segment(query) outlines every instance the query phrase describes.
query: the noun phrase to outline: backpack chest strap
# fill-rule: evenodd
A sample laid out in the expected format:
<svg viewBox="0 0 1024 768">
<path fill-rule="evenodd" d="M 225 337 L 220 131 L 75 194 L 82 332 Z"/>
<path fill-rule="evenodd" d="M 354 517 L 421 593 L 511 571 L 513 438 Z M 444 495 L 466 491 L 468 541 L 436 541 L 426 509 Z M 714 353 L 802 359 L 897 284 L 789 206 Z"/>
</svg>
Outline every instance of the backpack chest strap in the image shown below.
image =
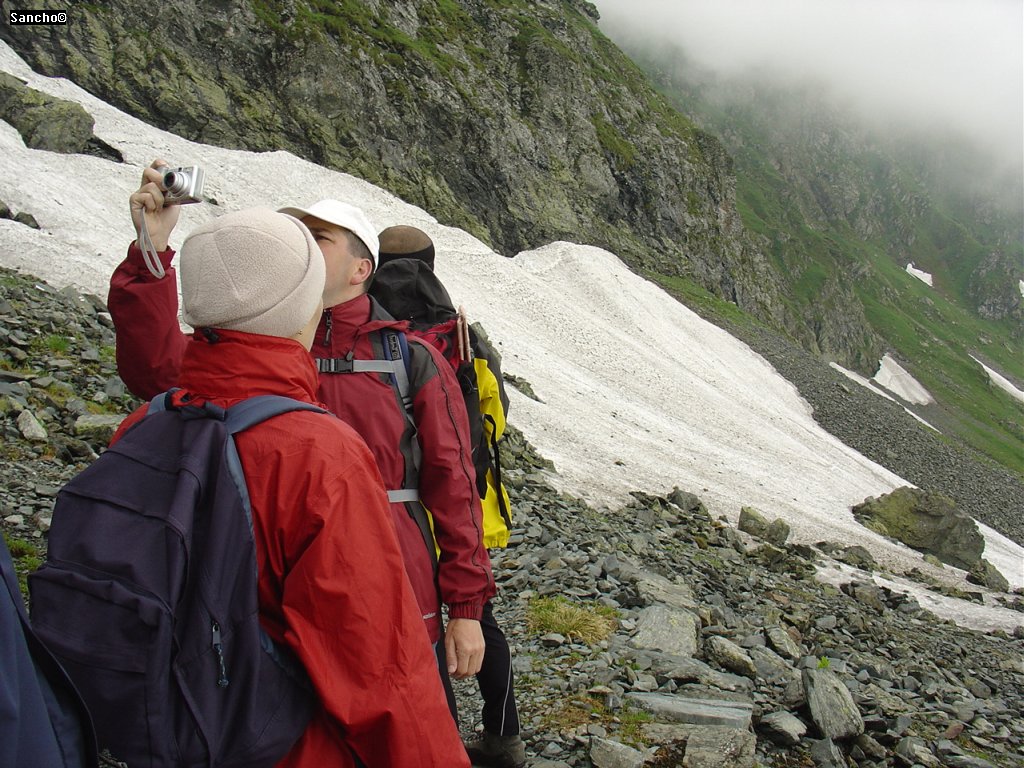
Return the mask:
<svg viewBox="0 0 1024 768">
<path fill-rule="evenodd" d="M 316 358 L 317 368 L 320 373 L 360 373 L 365 372 L 395 374 L 398 368 L 404 366 L 401 360 L 370 360 L 339 358 Z"/>
<path fill-rule="evenodd" d="M 402 503 L 419 501 L 419 493 L 417 489 L 399 489 L 395 490 L 388 490 L 387 495 L 390 503 Z"/>
<path fill-rule="evenodd" d="M 402 406 L 411 422 L 413 397 L 410 379 L 410 355 L 405 333 L 383 328 L 380 333 L 380 358 L 368 359 L 353 359 L 352 353 L 342 358 L 314 358 L 320 374 L 379 373 L 388 374 L 400 400 Z"/>
</svg>

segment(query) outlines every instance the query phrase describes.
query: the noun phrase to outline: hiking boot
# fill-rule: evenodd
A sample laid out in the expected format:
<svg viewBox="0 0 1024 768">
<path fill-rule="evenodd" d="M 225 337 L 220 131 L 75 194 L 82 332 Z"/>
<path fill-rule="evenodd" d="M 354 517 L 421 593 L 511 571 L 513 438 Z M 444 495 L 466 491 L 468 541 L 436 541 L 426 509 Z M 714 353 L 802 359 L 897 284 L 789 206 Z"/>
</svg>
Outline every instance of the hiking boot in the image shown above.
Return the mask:
<svg viewBox="0 0 1024 768">
<path fill-rule="evenodd" d="M 526 764 L 526 754 L 525 745 L 519 734 L 506 736 L 498 735 L 484 731 L 465 742 L 465 746 L 474 768 L 524 768 Z"/>
</svg>

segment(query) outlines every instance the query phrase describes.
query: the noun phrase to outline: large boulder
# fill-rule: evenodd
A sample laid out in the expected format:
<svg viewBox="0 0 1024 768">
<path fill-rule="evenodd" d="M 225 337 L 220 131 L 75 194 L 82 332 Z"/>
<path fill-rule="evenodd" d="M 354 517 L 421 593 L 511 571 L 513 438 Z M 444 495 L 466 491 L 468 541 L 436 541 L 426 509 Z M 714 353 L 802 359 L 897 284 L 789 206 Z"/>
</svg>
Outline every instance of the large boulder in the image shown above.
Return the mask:
<svg viewBox="0 0 1024 768">
<path fill-rule="evenodd" d="M 903 486 L 883 496 L 870 498 L 852 509 L 855 518 L 866 527 L 880 534 L 894 538 L 921 552 L 934 555 L 947 564 L 968 570 L 978 563 L 984 550 L 984 540 L 975 520 L 957 509 L 953 500 L 941 494 Z"/>
<path fill-rule="evenodd" d="M 56 99 L 26 86 L 20 79 L 5 73 L 0 73 L 0 116 L 17 129 L 28 147 L 68 154 L 84 152 L 93 138 L 94 120 L 85 109 L 76 103 Z"/>
<path fill-rule="evenodd" d="M 981 559 L 974 566 L 969 573 L 967 578 L 969 582 L 981 585 L 993 590 L 1001 592 L 1008 592 L 1010 588 L 1009 582 L 995 566 L 985 559 Z"/>
</svg>

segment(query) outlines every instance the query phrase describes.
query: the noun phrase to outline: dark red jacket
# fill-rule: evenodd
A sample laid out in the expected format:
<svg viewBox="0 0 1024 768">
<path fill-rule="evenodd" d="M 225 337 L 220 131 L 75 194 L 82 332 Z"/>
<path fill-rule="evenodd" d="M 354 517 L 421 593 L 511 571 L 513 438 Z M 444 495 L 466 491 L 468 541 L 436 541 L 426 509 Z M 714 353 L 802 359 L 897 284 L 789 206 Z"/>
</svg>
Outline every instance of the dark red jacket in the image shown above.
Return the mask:
<svg viewBox="0 0 1024 768">
<path fill-rule="evenodd" d="M 329 415 L 295 411 L 281 415 L 238 434 L 236 441 L 251 500 L 259 577 L 260 622 L 273 639 L 290 647 L 305 665 L 323 705 L 291 752 L 278 764 L 278 768 L 354 767 L 353 750 L 367 766 L 396 768 L 470 766 L 447 706 L 433 652 L 411 592 L 376 463 L 364 443 L 349 426 Z M 186 343 L 177 382 L 198 403 L 208 400 L 225 407 L 257 394 L 277 394 L 315 403 L 316 373 L 311 357 L 297 341 L 229 331 L 219 331 L 216 344 L 199 335 Z M 115 438 L 145 414 L 144 405 L 125 421 Z"/>
<path fill-rule="evenodd" d="M 496 593 L 488 556 L 482 542 L 482 516 L 469 443 L 468 422 L 460 390 L 451 368 L 432 347 L 410 340 L 414 412 L 422 458 L 419 485 L 420 500 L 430 512 L 440 554 L 436 581 L 432 557 L 420 530 L 404 503 L 393 503 L 391 507 L 406 566 L 432 641 L 436 642 L 440 634 L 438 587 L 450 617 L 480 619 L 484 603 Z M 133 243 L 126 258 L 112 275 L 108 304 L 117 332 L 117 360 L 120 377 L 134 394 L 146 399 L 175 385 L 186 340 L 177 323 L 177 295 L 170 249 L 160 254 L 168 275 L 156 280 L 146 267 L 137 246 Z M 407 421 L 387 374 L 324 374 L 320 375 L 318 397 L 365 440 L 375 458 L 387 490 L 403 489 L 407 465 L 399 446 Z M 325 311 L 312 349 L 313 357 L 371 359 L 382 328 L 406 328 L 392 319 L 371 319 L 373 307 L 367 295 Z"/>
</svg>

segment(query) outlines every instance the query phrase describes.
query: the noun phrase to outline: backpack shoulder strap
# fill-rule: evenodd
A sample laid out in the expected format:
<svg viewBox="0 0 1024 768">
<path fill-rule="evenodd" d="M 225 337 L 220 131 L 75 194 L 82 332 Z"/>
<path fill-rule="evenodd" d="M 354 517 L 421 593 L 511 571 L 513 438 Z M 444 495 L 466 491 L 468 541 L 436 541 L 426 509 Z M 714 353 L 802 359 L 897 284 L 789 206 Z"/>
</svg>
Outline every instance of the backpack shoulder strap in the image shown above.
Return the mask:
<svg viewBox="0 0 1024 768">
<path fill-rule="evenodd" d="M 384 329 L 382 333 L 382 347 L 392 367 L 391 373 L 393 385 L 396 389 L 401 399 L 403 407 L 411 420 L 413 416 L 413 393 L 411 387 L 411 359 L 407 337 L 404 332 Z"/>
<path fill-rule="evenodd" d="M 391 329 L 382 329 L 381 334 L 382 349 L 391 368 L 391 382 L 405 415 L 408 427 L 407 434 L 408 439 L 403 441 L 403 445 L 409 452 L 417 481 L 422 463 L 422 450 L 419 442 L 413 407 L 414 393 L 411 384 L 411 356 L 407 337 L 404 332 Z M 396 502 L 419 501 L 418 487 L 388 490 L 389 501 Z"/>
<path fill-rule="evenodd" d="M 240 495 L 250 531 L 253 529 L 251 502 L 241 462 L 234 439 L 234 435 L 271 418 L 288 412 L 302 410 L 325 414 L 329 412 L 310 403 L 299 401 L 289 397 L 273 395 L 262 395 L 247 399 L 227 409 L 225 421 L 228 437 L 225 448 L 225 457 L 228 470 Z"/>
<path fill-rule="evenodd" d="M 173 388 L 156 395 L 150 400 L 146 413 L 147 416 L 151 414 L 167 410 L 172 396 L 180 388 Z"/>
<path fill-rule="evenodd" d="M 300 401 L 289 397 L 274 395 L 262 395 L 247 399 L 227 409 L 226 424 L 229 432 L 234 435 L 250 427 L 281 414 L 288 412 L 301 410 L 319 413 L 328 413 L 323 409 L 310 403 Z"/>
<path fill-rule="evenodd" d="M 422 464 L 422 451 L 418 439 L 413 407 L 414 391 L 412 385 L 412 361 L 406 332 L 392 328 L 380 329 L 381 358 L 369 359 L 355 359 L 350 356 L 343 358 L 316 358 L 319 374 L 376 373 L 387 374 L 407 423 L 406 433 L 403 437 L 401 449 L 410 463 L 413 477 L 417 478 Z M 418 487 L 405 487 L 398 489 L 388 489 L 388 499 L 393 503 L 419 501 Z M 407 474 L 406 485 L 412 485 L 410 478 Z"/>
</svg>

